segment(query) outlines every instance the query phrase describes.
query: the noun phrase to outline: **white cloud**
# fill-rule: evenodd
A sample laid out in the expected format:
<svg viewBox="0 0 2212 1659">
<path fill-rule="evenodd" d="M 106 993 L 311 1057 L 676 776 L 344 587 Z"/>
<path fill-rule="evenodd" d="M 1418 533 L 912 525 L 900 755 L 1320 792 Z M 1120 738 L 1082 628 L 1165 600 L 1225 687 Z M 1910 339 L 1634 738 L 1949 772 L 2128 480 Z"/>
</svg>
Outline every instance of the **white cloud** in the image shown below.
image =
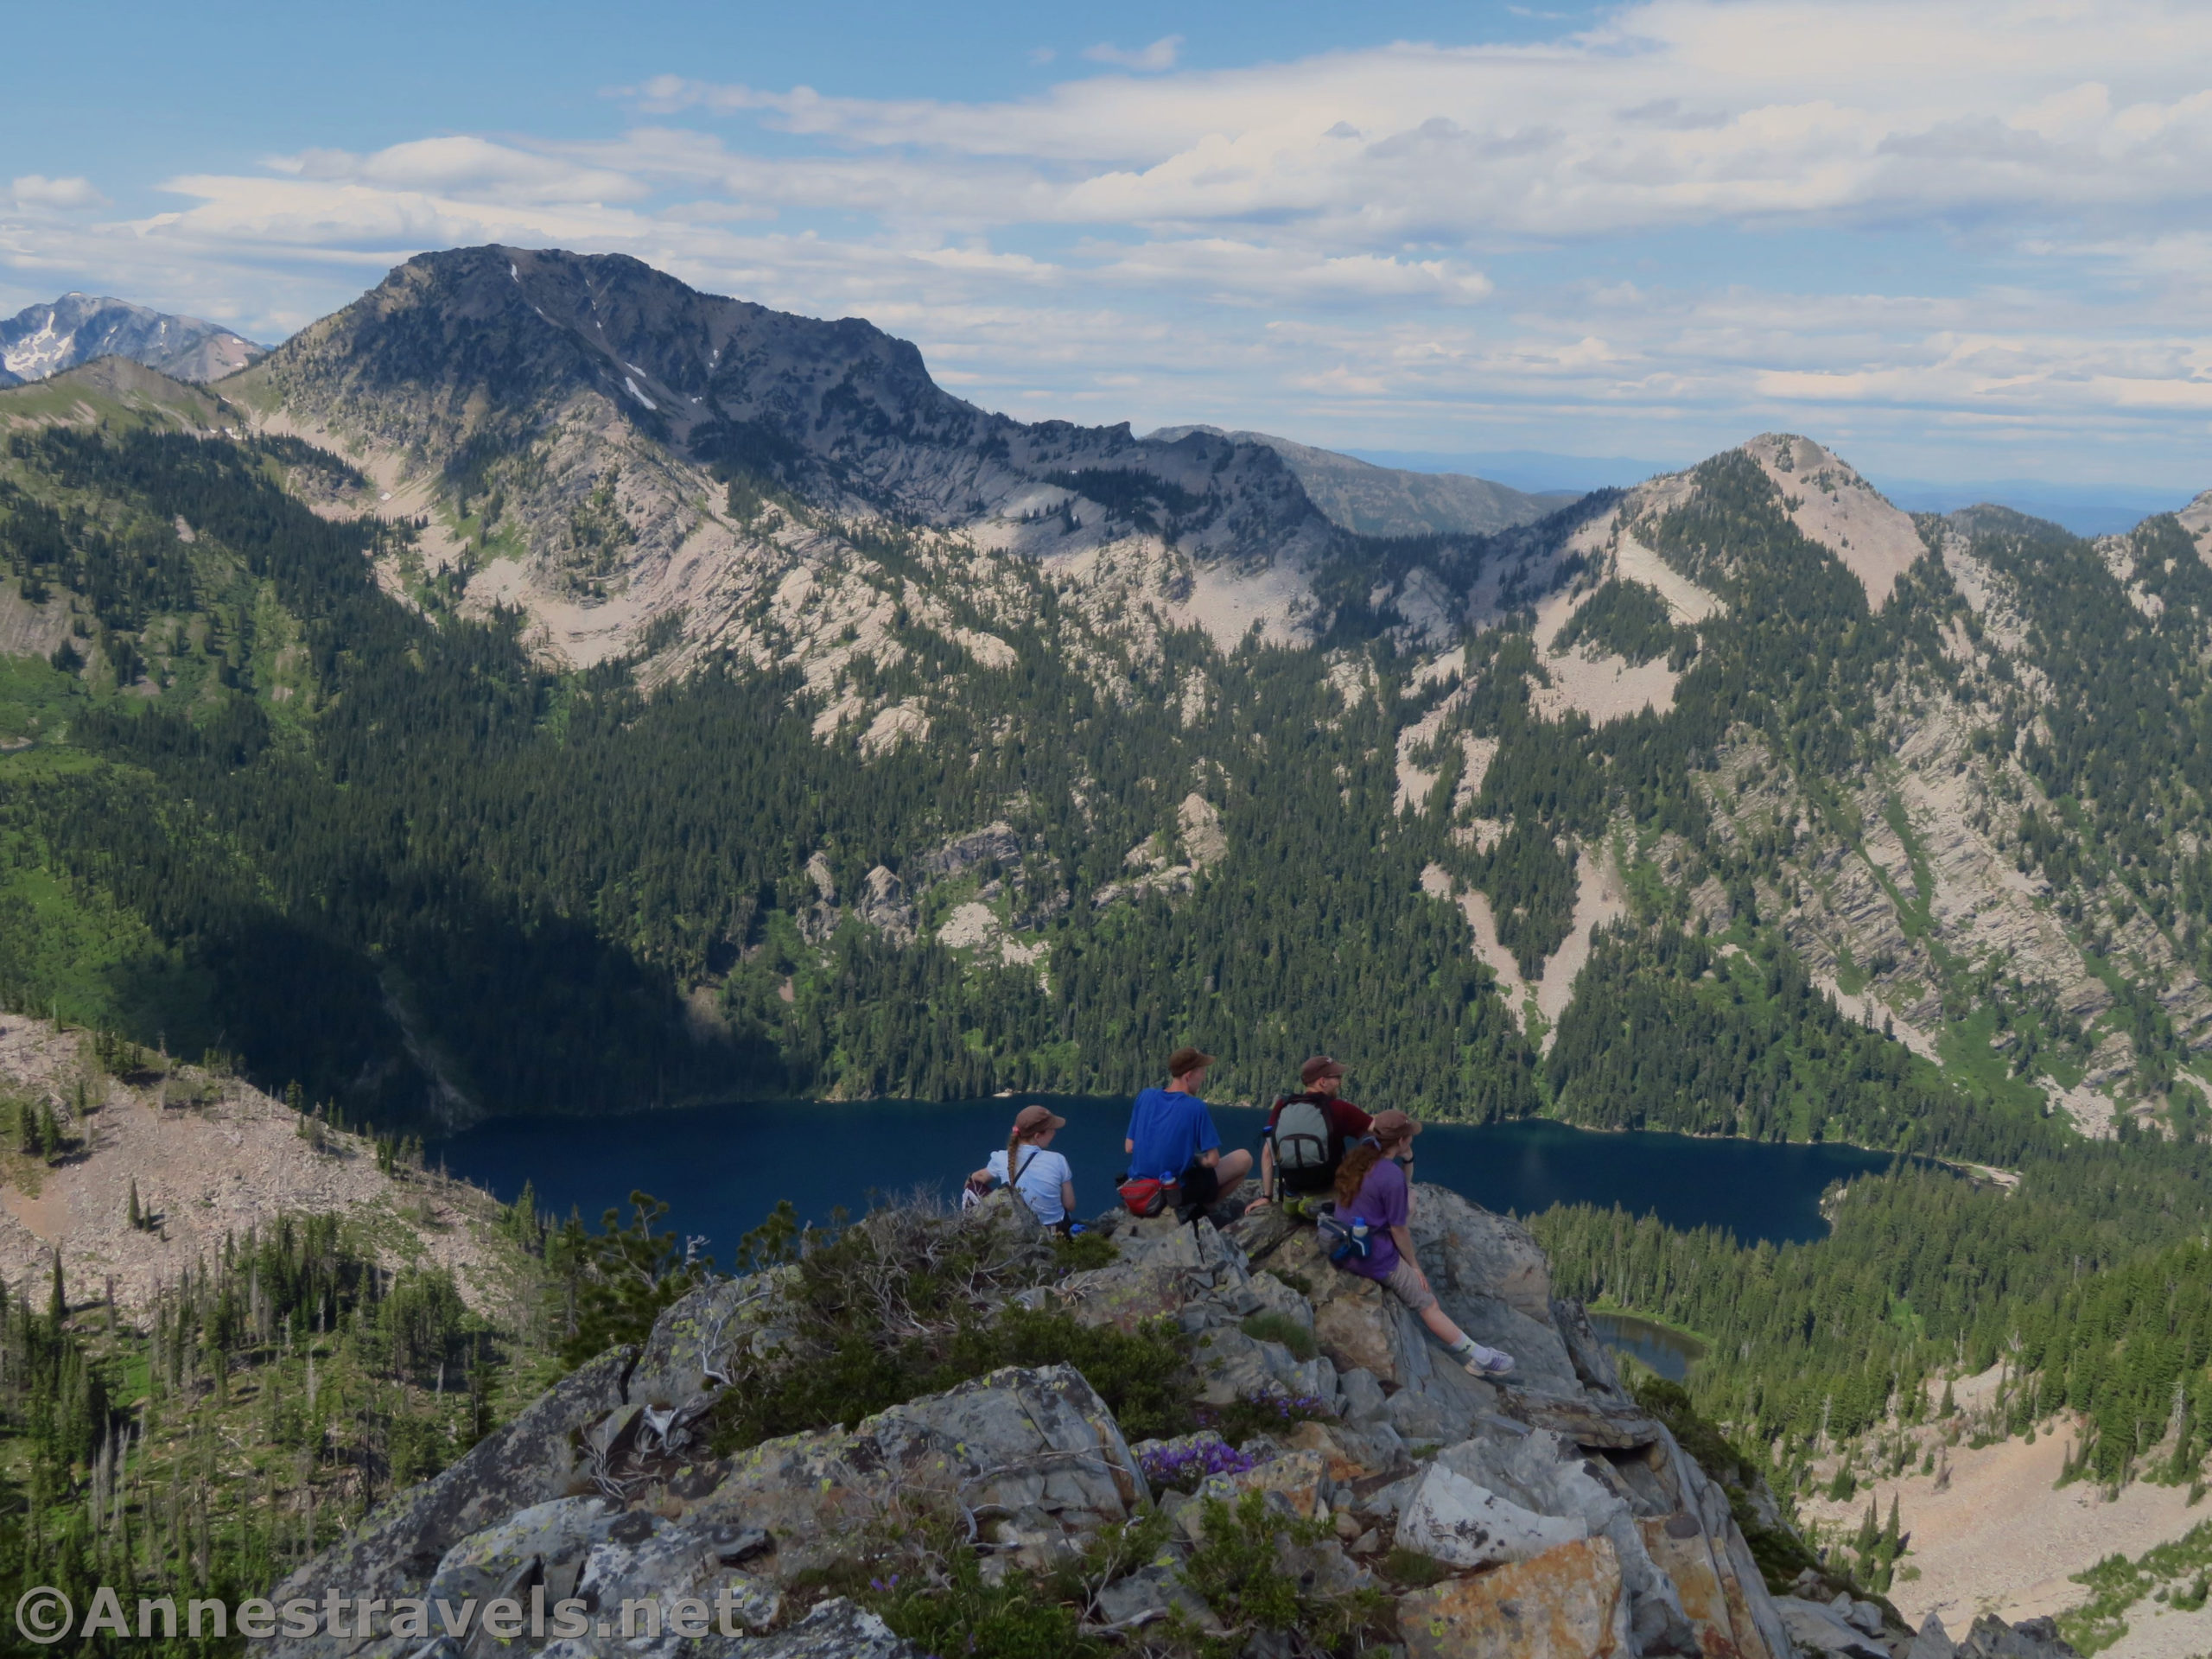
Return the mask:
<svg viewBox="0 0 2212 1659">
<path fill-rule="evenodd" d="M 975 400 L 1021 413 L 1268 425 L 1324 441 L 1408 448 L 1643 448 L 1639 432 L 1710 447 L 1769 424 L 1886 433 L 1903 454 L 1923 443 L 2042 443 L 2060 465 L 2101 442 L 2198 463 L 2212 379 L 2212 8 L 2156 0 L 1645 0 L 1548 42 L 1460 46 L 1404 43 L 1222 70 L 1178 67 L 1179 38 L 1084 55 L 1115 67 L 997 101 L 857 97 L 664 75 L 620 92 L 639 118 L 605 141 L 449 133 L 364 154 L 304 148 L 257 173 L 192 172 L 169 181 L 176 210 L 117 224 L 56 210 L 103 205 L 85 181 L 18 180 L 0 221 L 0 263 L 19 287 L 57 273 L 282 333 L 419 248 L 493 239 L 633 253 L 702 286 L 814 314 L 861 315 L 918 341 Z"/>
<path fill-rule="evenodd" d="M 651 185 L 630 175 L 609 168 L 582 167 L 555 155 L 461 135 L 403 143 L 364 156 L 337 150 L 313 149 L 270 160 L 272 169 L 305 180 L 345 182 L 382 190 L 434 193 L 456 200 L 511 204 L 550 205 L 638 200 L 651 194 Z"/>
<path fill-rule="evenodd" d="M 1184 37 L 1172 34 L 1136 50 L 1126 50 L 1107 41 L 1087 47 L 1082 55 L 1090 60 L 1135 70 L 1157 73 L 1174 67 Z"/>
<path fill-rule="evenodd" d="M 15 203 L 20 207 L 68 210 L 99 207 L 107 205 L 107 198 L 80 176 L 50 178 L 34 174 L 15 177 L 10 188 Z"/>
</svg>

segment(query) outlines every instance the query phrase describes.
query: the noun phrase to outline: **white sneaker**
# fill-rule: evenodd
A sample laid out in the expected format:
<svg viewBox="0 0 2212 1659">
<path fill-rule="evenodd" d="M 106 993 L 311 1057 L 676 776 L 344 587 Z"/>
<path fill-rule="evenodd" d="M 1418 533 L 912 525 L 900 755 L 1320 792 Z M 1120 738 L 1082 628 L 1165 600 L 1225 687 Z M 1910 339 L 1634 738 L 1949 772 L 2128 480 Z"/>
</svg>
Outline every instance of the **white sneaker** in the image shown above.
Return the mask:
<svg viewBox="0 0 2212 1659">
<path fill-rule="evenodd" d="M 1516 1369 L 1514 1358 L 1509 1354 L 1476 1344 L 1465 1362 L 1465 1369 L 1471 1374 L 1479 1377 L 1498 1379 L 1511 1376 Z"/>
</svg>

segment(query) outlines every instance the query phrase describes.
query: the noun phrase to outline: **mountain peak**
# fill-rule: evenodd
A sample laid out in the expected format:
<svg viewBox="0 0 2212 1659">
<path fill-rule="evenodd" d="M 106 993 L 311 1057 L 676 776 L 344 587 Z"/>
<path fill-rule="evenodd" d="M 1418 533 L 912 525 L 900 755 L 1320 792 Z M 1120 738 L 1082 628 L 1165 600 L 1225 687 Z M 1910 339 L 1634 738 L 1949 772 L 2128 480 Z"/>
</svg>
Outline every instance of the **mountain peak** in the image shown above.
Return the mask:
<svg viewBox="0 0 2212 1659">
<path fill-rule="evenodd" d="M 964 532 L 976 548 L 1071 562 L 1123 544 L 1141 561 L 1179 556 L 1249 574 L 1281 565 L 1287 573 L 1261 608 L 1194 605 L 1187 620 L 1241 637 L 1255 620 L 1282 634 L 1319 609 L 1300 572 L 1343 542 L 1273 448 L 1197 433 L 1171 443 L 1135 438 L 1128 426 L 1022 422 L 973 406 L 935 385 L 918 347 L 855 317 L 823 321 L 702 292 L 629 257 L 489 245 L 418 255 L 352 305 L 300 333 L 239 379 L 234 394 L 302 433 L 365 455 L 400 513 L 478 499 L 495 504 L 481 535 L 504 513 L 512 530 L 499 554 L 527 567 L 523 581 L 573 608 L 630 595 L 645 607 L 677 603 L 676 572 L 708 558 L 754 558 L 753 513 L 734 504 L 786 492 L 842 517 L 890 513 L 904 523 Z M 1159 590 L 1194 591 L 1166 572 Z"/>
<path fill-rule="evenodd" d="M 264 348 L 226 328 L 198 318 L 165 314 L 111 296 L 96 296 L 72 289 L 54 302 L 31 306 L 0 323 L 0 366 L 13 381 L 36 381 L 105 356 L 125 357 L 177 380 L 207 382 L 233 373 L 263 355 Z"/>
<path fill-rule="evenodd" d="M 1848 462 L 1813 440 L 1794 434 L 1768 432 L 1738 447 L 1756 462 L 1781 495 L 1785 512 L 1802 534 L 1830 551 L 1863 583 L 1870 607 L 1878 610 L 1885 604 L 1897 580 L 1927 550 L 1910 517 L 1891 504 Z"/>
</svg>

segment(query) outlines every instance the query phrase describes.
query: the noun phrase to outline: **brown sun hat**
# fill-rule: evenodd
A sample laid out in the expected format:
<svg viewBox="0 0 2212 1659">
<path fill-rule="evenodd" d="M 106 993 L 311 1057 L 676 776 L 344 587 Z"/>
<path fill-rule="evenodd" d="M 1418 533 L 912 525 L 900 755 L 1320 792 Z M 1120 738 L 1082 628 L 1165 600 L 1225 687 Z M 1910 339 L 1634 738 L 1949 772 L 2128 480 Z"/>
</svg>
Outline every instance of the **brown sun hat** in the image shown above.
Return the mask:
<svg viewBox="0 0 2212 1659">
<path fill-rule="evenodd" d="M 1342 1077 L 1344 1074 L 1344 1067 L 1328 1055 L 1318 1054 L 1308 1058 L 1300 1068 L 1301 1083 L 1308 1088 L 1322 1079 L 1331 1077 Z"/>
<path fill-rule="evenodd" d="M 1422 1125 L 1402 1112 L 1393 1109 L 1374 1115 L 1371 1121 L 1370 1132 L 1378 1142 L 1388 1146 L 1402 1139 L 1409 1139 L 1421 1131 Z"/>
<path fill-rule="evenodd" d="M 1025 1135 L 1044 1128 L 1056 1129 L 1065 1125 L 1066 1120 L 1052 1113 L 1042 1104 L 1030 1104 L 1019 1112 L 1014 1124 L 1014 1133 Z"/>
<path fill-rule="evenodd" d="M 1190 1071 L 1211 1065 L 1217 1058 L 1192 1046 L 1185 1046 L 1177 1049 L 1169 1058 L 1167 1065 L 1171 1077 L 1179 1078 Z"/>
</svg>

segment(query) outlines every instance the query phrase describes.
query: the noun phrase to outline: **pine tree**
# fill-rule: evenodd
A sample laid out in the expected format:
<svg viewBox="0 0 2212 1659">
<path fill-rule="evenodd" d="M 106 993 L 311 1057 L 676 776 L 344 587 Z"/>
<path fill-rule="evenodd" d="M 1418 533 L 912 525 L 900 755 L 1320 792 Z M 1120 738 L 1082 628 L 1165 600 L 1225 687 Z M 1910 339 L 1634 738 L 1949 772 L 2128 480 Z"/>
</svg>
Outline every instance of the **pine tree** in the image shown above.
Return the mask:
<svg viewBox="0 0 2212 1659">
<path fill-rule="evenodd" d="M 67 1307 L 65 1294 L 61 1254 L 57 1247 L 53 1255 L 51 1282 L 48 1311 L 48 1321 L 52 1334 L 58 1340 L 67 1318 Z"/>
<path fill-rule="evenodd" d="M 134 1176 L 130 1184 L 128 1211 L 128 1224 L 134 1230 L 142 1230 L 144 1224 L 144 1215 L 142 1208 L 137 1187 Z"/>
<path fill-rule="evenodd" d="M 1957 1408 L 1953 1388 L 1950 1380 L 1947 1379 L 1938 1413 L 1939 1419 L 1947 1420 L 1955 1415 Z"/>
<path fill-rule="evenodd" d="M 1893 1559 L 1900 1548 L 1901 1539 L 1900 1516 L 1897 1495 L 1893 1493 L 1887 1520 L 1883 1531 L 1882 1545 L 1885 1554 Z"/>
</svg>

